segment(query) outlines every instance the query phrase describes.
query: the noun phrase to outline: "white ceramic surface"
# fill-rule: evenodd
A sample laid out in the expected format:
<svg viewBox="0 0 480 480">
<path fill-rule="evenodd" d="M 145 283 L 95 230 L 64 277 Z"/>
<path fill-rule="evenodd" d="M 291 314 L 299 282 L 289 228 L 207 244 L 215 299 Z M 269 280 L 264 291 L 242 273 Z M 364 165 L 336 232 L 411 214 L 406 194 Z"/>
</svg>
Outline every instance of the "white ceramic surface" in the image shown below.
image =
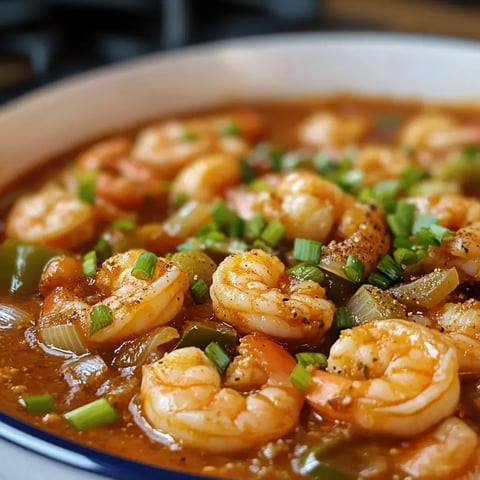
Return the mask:
<svg viewBox="0 0 480 480">
<path fill-rule="evenodd" d="M 0 187 L 36 162 L 86 141 L 156 116 L 207 106 L 234 99 L 277 98 L 319 95 L 345 91 L 371 95 L 381 95 L 449 101 L 475 101 L 480 99 L 480 48 L 478 43 L 429 37 L 376 34 L 304 34 L 262 37 L 197 47 L 167 54 L 150 56 L 128 63 L 91 72 L 32 93 L 0 109 Z M 0 441 L 0 479 L 10 480 L 47 478 L 51 480 L 69 478 L 81 480 L 94 479 L 94 475 L 78 471 L 62 474 L 62 467 Z M 22 457 L 20 462 L 12 460 L 15 450 Z"/>
</svg>

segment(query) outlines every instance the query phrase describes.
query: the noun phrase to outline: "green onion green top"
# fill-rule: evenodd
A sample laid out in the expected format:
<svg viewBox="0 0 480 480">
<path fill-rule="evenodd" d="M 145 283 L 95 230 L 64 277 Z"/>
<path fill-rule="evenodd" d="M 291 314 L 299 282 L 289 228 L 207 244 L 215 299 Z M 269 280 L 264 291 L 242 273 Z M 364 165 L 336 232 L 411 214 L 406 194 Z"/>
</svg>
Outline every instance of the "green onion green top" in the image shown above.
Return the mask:
<svg viewBox="0 0 480 480">
<path fill-rule="evenodd" d="M 220 135 L 225 136 L 238 136 L 242 133 L 239 127 L 235 122 L 231 121 L 228 122 L 224 122 L 224 123 L 220 125 L 219 130 Z"/>
<path fill-rule="evenodd" d="M 135 223 L 133 220 L 127 219 L 118 218 L 113 221 L 112 224 L 114 227 L 120 230 L 127 231 L 133 231 L 135 228 Z"/>
<path fill-rule="evenodd" d="M 96 170 L 89 170 L 83 174 L 79 180 L 78 191 L 78 197 L 82 200 L 86 202 L 91 204 L 95 203 L 96 191 L 96 184 L 98 173 Z"/>
<path fill-rule="evenodd" d="M 83 273 L 87 276 L 93 276 L 96 274 L 97 264 L 97 255 L 95 250 L 93 250 L 86 253 L 83 258 L 82 267 Z"/>
<path fill-rule="evenodd" d="M 362 281 L 364 273 L 364 264 L 359 258 L 354 255 L 349 255 L 343 270 L 347 278 L 354 283 L 359 283 Z"/>
<path fill-rule="evenodd" d="M 273 221 L 269 223 L 260 236 L 261 240 L 265 241 L 269 246 L 273 248 L 277 247 L 280 242 L 283 238 L 286 231 L 285 227 L 277 220 L 273 220 Z"/>
<path fill-rule="evenodd" d="M 107 399 L 103 397 L 64 414 L 65 419 L 75 428 L 80 431 L 92 429 L 111 424 L 119 420 L 120 416 Z"/>
<path fill-rule="evenodd" d="M 132 276 L 142 280 L 149 280 L 153 277 L 157 263 L 158 259 L 157 255 L 151 252 L 142 252 L 138 257 L 131 271 Z"/>
<path fill-rule="evenodd" d="M 44 414 L 50 413 L 54 411 L 55 407 L 55 402 L 54 397 L 50 394 L 39 394 L 35 395 L 26 395 L 21 397 L 19 401 L 20 405 L 24 407 L 29 413 Z"/>
<path fill-rule="evenodd" d="M 196 304 L 200 304 L 204 303 L 209 297 L 209 288 L 206 282 L 202 278 L 198 278 L 198 279 L 194 281 L 190 287 L 190 293 L 192 297 Z"/>
<path fill-rule="evenodd" d="M 328 363 L 327 358 L 324 354 L 315 352 L 303 352 L 295 354 L 297 362 L 305 367 L 312 365 L 319 368 L 326 368 Z"/>
<path fill-rule="evenodd" d="M 109 307 L 103 304 L 99 304 L 94 306 L 91 310 L 90 315 L 90 335 L 92 335 L 98 331 L 108 326 L 113 322 L 113 318 L 112 313 Z"/>
<path fill-rule="evenodd" d="M 214 363 L 220 375 L 223 375 L 227 368 L 230 363 L 230 358 L 221 346 L 217 342 L 213 341 L 206 346 L 205 351 L 206 356 Z"/>
<path fill-rule="evenodd" d="M 321 255 L 322 243 L 318 241 L 310 239 L 300 238 L 296 238 L 294 241 L 293 256 L 297 261 L 302 262 L 309 263 L 314 265 L 318 265 L 320 261 Z"/>
<path fill-rule="evenodd" d="M 325 276 L 322 270 L 316 266 L 306 263 L 301 263 L 294 266 L 287 270 L 287 274 L 293 276 L 302 280 L 311 280 L 316 282 L 320 284 L 325 280 Z"/>
<path fill-rule="evenodd" d="M 290 380 L 295 387 L 299 390 L 304 391 L 308 387 L 312 380 L 312 376 L 310 372 L 306 369 L 304 365 L 297 363 L 290 376 Z"/>
</svg>

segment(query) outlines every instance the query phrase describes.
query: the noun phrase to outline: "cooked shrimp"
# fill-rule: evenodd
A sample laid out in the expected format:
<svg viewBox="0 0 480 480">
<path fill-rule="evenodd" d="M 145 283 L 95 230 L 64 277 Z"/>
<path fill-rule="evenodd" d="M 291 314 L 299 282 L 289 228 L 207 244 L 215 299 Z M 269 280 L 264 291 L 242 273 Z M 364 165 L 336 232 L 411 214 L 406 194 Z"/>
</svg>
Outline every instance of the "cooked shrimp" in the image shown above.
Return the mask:
<svg viewBox="0 0 480 480">
<path fill-rule="evenodd" d="M 363 137 L 367 130 L 368 126 L 364 118 L 356 116 L 346 116 L 342 117 L 328 112 L 317 112 L 303 121 L 299 128 L 298 135 L 299 141 L 304 144 L 315 147 L 332 146 L 343 146 L 356 143 Z"/>
<path fill-rule="evenodd" d="M 405 453 L 401 452 L 395 461 L 399 469 L 404 472 L 412 478 L 425 480 L 458 478 L 461 473 L 465 471 L 473 457 L 478 444 L 477 434 L 464 422 L 457 418 L 453 417 L 445 420 L 431 432 L 408 444 Z"/>
<path fill-rule="evenodd" d="M 371 186 L 381 181 L 389 180 L 398 178 L 401 173 L 411 165 L 411 161 L 407 156 L 397 149 L 391 147 L 379 145 L 367 145 L 359 150 L 354 161 L 354 166 L 360 170 L 363 174 L 363 184 L 367 186 Z"/>
<path fill-rule="evenodd" d="M 256 140 L 263 129 L 263 120 L 256 112 L 246 110 L 226 115 L 218 115 L 181 120 L 169 121 L 149 127 L 141 131 L 134 146 L 133 155 L 145 163 L 161 171 L 162 175 L 171 178 L 184 166 L 201 156 L 211 153 L 226 152 L 239 158 L 247 153 L 250 141 Z M 222 125 L 233 123 L 239 131 L 237 135 L 221 135 Z"/>
<path fill-rule="evenodd" d="M 261 250 L 253 250 L 227 257 L 218 267 L 213 276 L 213 281 L 210 292 L 216 317 L 233 325 L 244 332 L 261 332 L 278 338 L 291 339 L 319 339 L 330 328 L 335 310 L 334 304 L 326 299 L 324 288 L 312 281 L 302 281 L 286 276 L 284 264 L 276 257 Z"/>
<path fill-rule="evenodd" d="M 413 118 L 408 122 L 403 131 L 401 137 L 401 142 L 410 146 L 417 148 L 421 148 L 442 149 L 458 147 L 464 145 L 480 143 L 480 125 L 476 124 L 462 125 L 457 122 L 454 118 L 447 114 L 433 113 L 424 113 Z"/>
<path fill-rule="evenodd" d="M 141 389 L 141 402 L 144 415 L 153 427 L 170 436 L 177 442 L 187 447 L 216 452 L 232 452 L 250 449 L 284 436 L 297 425 L 303 402 L 302 396 L 290 382 L 289 376 L 295 365 L 294 359 L 281 347 L 271 340 L 262 336 L 247 335 L 241 339 L 238 354 L 226 372 L 225 387 L 216 367 L 201 350 L 195 347 L 188 347 L 172 351 L 156 363 L 144 366 Z"/>
<path fill-rule="evenodd" d="M 480 372 L 480 301 L 472 298 L 462 303 L 447 303 L 440 308 L 433 316 L 434 323 L 442 332 L 451 338 L 457 350 L 457 354 L 460 372 L 472 372 L 476 373 Z"/>
<path fill-rule="evenodd" d="M 346 210 L 341 218 L 338 226 L 334 232 L 334 239 L 322 247 L 322 254 L 321 265 L 335 272 L 342 272 L 349 255 L 354 255 L 363 262 L 365 276 L 373 271 L 381 257 L 388 252 L 390 245 L 390 239 L 386 225 L 384 215 L 378 207 L 372 204 L 356 203 Z"/>
<path fill-rule="evenodd" d="M 141 280 L 131 274 L 134 265 L 142 250 L 131 250 L 127 252 L 114 255 L 103 263 L 95 278 L 95 295 L 91 295 L 87 298 L 81 298 L 64 286 L 58 286 L 45 300 L 39 322 L 58 323 L 65 323 L 64 312 L 70 310 L 69 305 L 74 304 L 78 313 L 76 320 L 86 339 L 93 343 L 115 343 L 145 332 L 155 327 L 166 324 L 175 317 L 182 307 L 184 298 L 189 285 L 188 275 L 176 265 L 161 258 L 158 259 L 153 276 L 150 280 Z M 113 322 L 90 335 L 90 313 L 94 307 L 102 304 L 110 309 Z M 51 290 L 55 285 L 55 279 L 49 274 L 46 281 L 47 288 Z M 58 283 L 61 284 L 66 272 L 60 269 Z M 50 300 L 50 295 L 56 295 Z"/>
<path fill-rule="evenodd" d="M 84 171 L 94 170 L 97 174 L 95 188 L 97 197 L 120 208 L 127 209 L 137 209 L 152 199 L 159 197 L 164 192 L 162 179 L 158 172 L 146 165 L 142 164 L 130 156 L 132 141 L 126 137 L 114 137 L 97 143 L 78 155 L 76 162 L 77 175 L 81 176 Z"/>
<path fill-rule="evenodd" d="M 217 153 L 204 156 L 199 158 L 183 168 L 177 176 L 172 187 L 172 192 L 174 195 L 180 193 L 185 194 L 188 198 L 201 201 L 210 201 L 223 195 L 224 191 L 229 187 L 239 183 L 241 175 L 240 166 L 237 158 L 227 153 Z"/>
<path fill-rule="evenodd" d="M 35 244 L 58 248 L 74 248 L 87 242 L 93 238 L 95 227 L 95 218 L 93 206 L 82 201 L 73 193 L 56 186 L 48 186 L 37 192 L 23 196 L 15 203 L 6 221 L 6 233 L 7 237 Z"/>
<path fill-rule="evenodd" d="M 474 222 L 480 222 L 480 202 L 478 199 L 458 194 L 434 194 L 434 195 L 404 198 L 406 201 L 415 205 L 419 213 L 431 215 L 439 219 L 442 225 L 450 229 L 456 230 L 469 225 Z"/>
<path fill-rule="evenodd" d="M 348 207 L 352 206 L 355 202 L 354 197 L 345 193 L 335 184 L 326 180 L 311 172 L 302 171 L 288 174 L 273 193 L 263 192 L 258 195 L 255 209 L 263 214 L 266 219 L 270 221 L 276 219 L 280 221 L 286 229 L 286 237 L 290 239 L 301 237 L 314 239 L 325 242 L 329 236 L 335 224 Z"/>
<path fill-rule="evenodd" d="M 313 380 L 306 392 L 306 399 L 320 415 L 349 422 L 366 431 L 404 437 L 421 433 L 452 414 L 457 406 L 460 392 L 457 356 L 452 342 L 445 335 L 421 325 L 401 320 L 383 320 L 344 330 L 330 350 L 327 371 L 313 371 Z"/>
</svg>

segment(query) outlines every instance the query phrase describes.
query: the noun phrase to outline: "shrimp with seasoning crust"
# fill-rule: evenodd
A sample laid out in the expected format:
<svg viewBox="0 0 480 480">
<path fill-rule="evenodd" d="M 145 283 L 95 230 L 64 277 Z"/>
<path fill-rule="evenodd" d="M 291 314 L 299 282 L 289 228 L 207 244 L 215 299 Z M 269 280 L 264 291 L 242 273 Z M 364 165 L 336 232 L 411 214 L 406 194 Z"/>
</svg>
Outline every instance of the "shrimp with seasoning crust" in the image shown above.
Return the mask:
<svg viewBox="0 0 480 480">
<path fill-rule="evenodd" d="M 215 315 L 219 320 L 226 321 L 244 332 L 259 332 L 283 339 L 300 339 L 319 340 L 331 326 L 335 309 L 334 303 L 326 299 L 325 289 L 312 280 L 299 280 L 286 274 L 284 264 L 276 257 L 261 250 L 251 250 L 251 251 L 230 256 L 221 263 L 213 275 L 213 280 L 210 290 Z"/>
<path fill-rule="evenodd" d="M 216 367 L 203 351 L 195 347 L 188 347 L 174 350 L 155 363 L 143 366 L 141 393 L 142 411 L 152 427 L 171 437 L 184 446 L 214 452 L 233 452 L 251 449 L 286 435 L 297 425 L 303 403 L 303 395 L 290 383 L 290 374 L 295 366 L 295 361 L 291 355 L 276 343 L 264 336 L 248 335 L 241 339 L 237 355 L 227 370 L 223 381 Z"/>
</svg>

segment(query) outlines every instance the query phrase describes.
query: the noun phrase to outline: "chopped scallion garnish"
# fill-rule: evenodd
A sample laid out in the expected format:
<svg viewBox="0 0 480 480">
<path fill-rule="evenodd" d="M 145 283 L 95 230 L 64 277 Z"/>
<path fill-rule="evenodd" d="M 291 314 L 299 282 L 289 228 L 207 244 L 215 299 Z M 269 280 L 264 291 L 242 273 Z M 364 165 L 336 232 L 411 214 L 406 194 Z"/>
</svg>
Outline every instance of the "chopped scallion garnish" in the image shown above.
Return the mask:
<svg viewBox="0 0 480 480">
<path fill-rule="evenodd" d="M 83 273 L 87 276 L 93 276 L 96 274 L 97 266 L 97 254 L 95 250 L 90 251 L 84 255 L 83 259 L 82 266 Z"/>
<path fill-rule="evenodd" d="M 417 262 L 417 256 L 415 252 L 410 249 L 406 248 L 398 248 L 393 252 L 393 256 L 395 261 L 398 265 L 412 265 Z"/>
<path fill-rule="evenodd" d="M 254 151 L 256 156 L 270 160 L 272 169 L 274 171 L 279 171 L 283 170 L 282 159 L 284 152 L 282 149 L 266 142 L 261 142 L 256 146 Z"/>
<path fill-rule="evenodd" d="M 100 304 L 95 306 L 91 309 L 90 316 L 90 335 L 92 335 L 98 331 L 108 326 L 113 322 L 113 318 L 112 313 L 110 309 L 107 305 Z"/>
<path fill-rule="evenodd" d="M 433 225 L 437 225 L 439 223 L 439 219 L 438 218 L 428 214 L 420 214 L 416 219 L 414 223 L 413 222 L 412 233 L 415 235 L 421 230 L 424 228 L 427 228 Z"/>
<path fill-rule="evenodd" d="M 400 237 L 409 237 L 412 227 L 416 208 L 414 204 L 411 204 L 403 201 L 399 201 L 396 206 L 396 210 L 394 214 L 390 214 L 387 216 L 387 220 L 390 227 L 395 236 Z"/>
<path fill-rule="evenodd" d="M 377 265 L 378 270 L 389 278 L 394 282 L 400 280 L 403 276 L 403 271 L 401 267 L 394 260 L 389 254 L 387 254 L 381 258 Z"/>
<path fill-rule="evenodd" d="M 401 190 L 405 191 L 409 190 L 413 186 L 428 176 L 428 172 L 426 170 L 419 168 L 408 168 L 401 173 L 400 180 Z"/>
<path fill-rule="evenodd" d="M 243 159 L 240 159 L 240 168 L 241 176 L 243 183 L 250 184 L 255 178 L 255 171 L 248 161 L 245 158 L 241 158 Z"/>
<path fill-rule="evenodd" d="M 297 364 L 290 375 L 290 379 L 292 384 L 299 390 L 304 391 L 308 387 L 312 380 L 312 375 L 302 364 L 298 363 Z"/>
<path fill-rule="evenodd" d="M 322 243 L 316 240 L 301 238 L 296 238 L 294 241 L 293 256 L 297 261 L 302 262 L 309 263 L 314 265 L 318 265 L 320 261 L 321 255 Z"/>
<path fill-rule="evenodd" d="M 266 225 L 266 223 L 262 215 L 256 212 L 251 218 L 246 221 L 245 226 L 245 237 L 249 240 L 253 240 L 259 238 Z"/>
<path fill-rule="evenodd" d="M 447 241 L 453 239 L 453 232 L 447 228 L 440 225 L 435 224 L 428 227 L 424 227 L 417 231 L 415 235 L 416 241 L 421 245 L 427 246 L 430 245 L 437 246 L 441 245 L 442 241 Z"/>
<path fill-rule="evenodd" d="M 95 203 L 96 189 L 96 185 L 98 174 L 97 170 L 89 170 L 83 174 L 79 180 L 78 191 L 78 195 L 80 199 L 86 202 L 91 204 Z"/>
<path fill-rule="evenodd" d="M 112 248 L 109 242 L 103 237 L 101 237 L 97 242 L 94 247 L 94 249 L 97 255 L 97 262 L 102 263 L 106 260 L 111 257 L 112 253 Z"/>
<path fill-rule="evenodd" d="M 112 224 L 114 227 L 120 230 L 127 231 L 133 231 L 135 228 L 135 223 L 133 220 L 127 219 L 118 218 L 113 221 Z"/>
<path fill-rule="evenodd" d="M 394 239 L 393 246 L 396 248 L 402 248 L 411 249 L 416 245 L 411 240 L 405 237 L 397 237 L 395 238 Z"/>
<path fill-rule="evenodd" d="M 326 368 L 327 364 L 327 358 L 324 354 L 316 352 L 303 352 L 295 354 L 297 362 L 305 367 L 310 366 L 310 365 L 315 366 L 319 368 Z"/>
<path fill-rule="evenodd" d="M 241 134 L 241 131 L 239 127 L 235 122 L 231 121 L 227 122 L 225 122 L 220 125 L 219 130 L 220 135 L 225 136 L 237 136 Z"/>
<path fill-rule="evenodd" d="M 139 279 L 144 280 L 149 280 L 153 277 L 157 263 L 158 259 L 157 255 L 151 252 L 142 252 L 137 258 L 135 263 L 131 271 L 132 276 Z"/>
<path fill-rule="evenodd" d="M 220 375 L 223 375 L 227 368 L 230 363 L 230 358 L 221 346 L 217 342 L 213 341 L 206 346 L 205 351 L 206 356 L 214 363 Z"/>
<path fill-rule="evenodd" d="M 351 328 L 355 325 L 354 320 L 346 308 L 340 307 L 335 311 L 334 318 L 334 323 L 338 329 L 344 329 Z"/>
<path fill-rule="evenodd" d="M 286 231 L 285 227 L 277 220 L 272 220 L 266 227 L 263 231 L 260 238 L 264 241 L 271 247 L 275 248 L 279 244 L 283 237 Z"/>
<path fill-rule="evenodd" d="M 215 203 L 213 207 L 211 212 L 213 220 L 221 231 L 232 236 L 241 236 L 239 235 L 231 235 L 230 229 L 236 230 L 243 220 L 223 202 L 220 201 Z"/>
<path fill-rule="evenodd" d="M 115 422 L 120 418 L 117 412 L 107 399 L 103 397 L 64 414 L 64 416 L 69 423 L 78 430 L 82 431 L 107 425 Z"/>
<path fill-rule="evenodd" d="M 194 131 L 188 130 L 184 130 L 181 135 L 180 139 L 182 140 L 180 141 L 188 142 L 195 141 L 198 137 L 198 136 Z"/>
<path fill-rule="evenodd" d="M 320 284 L 324 281 L 325 277 L 323 271 L 319 268 L 317 266 L 306 263 L 301 263 L 294 266 L 287 270 L 287 274 L 293 276 L 302 280 L 311 280 L 316 282 Z"/>
<path fill-rule="evenodd" d="M 382 273 L 378 271 L 375 271 L 369 274 L 367 281 L 369 283 L 382 289 L 386 289 L 392 286 L 394 282 L 388 277 Z"/>
<path fill-rule="evenodd" d="M 364 273 L 364 264 L 359 258 L 354 255 L 349 255 L 343 270 L 347 278 L 354 283 L 359 283 L 362 281 Z"/>
<path fill-rule="evenodd" d="M 206 282 L 202 278 L 198 278 L 198 279 L 194 281 L 190 287 L 190 293 L 192 297 L 196 304 L 201 304 L 205 302 L 209 297 L 209 288 Z"/>
<path fill-rule="evenodd" d="M 36 395 L 25 395 L 21 397 L 19 401 L 20 405 L 26 409 L 30 413 L 45 414 L 53 412 L 55 408 L 55 402 L 54 397 L 50 394 L 38 394 Z"/>
</svg>

